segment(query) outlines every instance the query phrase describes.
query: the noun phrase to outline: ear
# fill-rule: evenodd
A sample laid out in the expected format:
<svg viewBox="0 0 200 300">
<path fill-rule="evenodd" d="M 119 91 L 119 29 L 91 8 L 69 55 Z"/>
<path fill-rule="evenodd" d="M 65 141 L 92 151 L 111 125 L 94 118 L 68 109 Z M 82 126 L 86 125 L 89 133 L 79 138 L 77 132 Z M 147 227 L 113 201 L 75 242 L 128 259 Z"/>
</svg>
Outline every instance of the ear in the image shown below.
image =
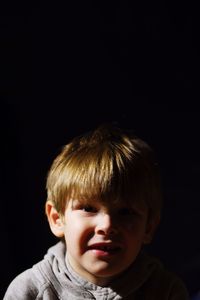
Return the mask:
<svg viewBox="0 0 200 300">
<path fill-rule="evenodd" d="M 146 226 L 146 230 L 143 241 L 144 244 L 150 244 L 152 240 L 157 227 L 159 225 L 160 221 L 160 215 L 157 216 L 152 219 L 148 221 L 147 222 Z"/>
<path fill-rule="evenodd" d="M 51 231 L 52 231 L 55 236 L 59 237 L 59 238 L 64 236 L 64 221 L 61 215 L 58 213 L 53 204 L 51 201 L 47 201 L 45 207 L 46 214 L 47 216 Z"/>
</svg>

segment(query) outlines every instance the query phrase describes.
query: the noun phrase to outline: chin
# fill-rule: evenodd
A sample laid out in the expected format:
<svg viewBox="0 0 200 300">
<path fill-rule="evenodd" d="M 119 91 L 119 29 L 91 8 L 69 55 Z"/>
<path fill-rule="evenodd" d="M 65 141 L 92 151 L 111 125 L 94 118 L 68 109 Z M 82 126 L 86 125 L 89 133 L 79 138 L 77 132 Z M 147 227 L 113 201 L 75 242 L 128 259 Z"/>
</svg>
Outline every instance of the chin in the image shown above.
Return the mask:
<svg viewBox="0 0 200 300">
<path fill-rule="evenodd" d="M 103 268 L 102 270 L 102 268 L 97 270 L 92 269 L 94 270 L 90 273 L 93 273 L 94 275 L 94 276 L 102 278 L 111 278 L 116 277 L 120 274 L 125 270 L 125 268 L 121 269 L 116 269 L 118 270 L 111 268 Z"/>
</svg>

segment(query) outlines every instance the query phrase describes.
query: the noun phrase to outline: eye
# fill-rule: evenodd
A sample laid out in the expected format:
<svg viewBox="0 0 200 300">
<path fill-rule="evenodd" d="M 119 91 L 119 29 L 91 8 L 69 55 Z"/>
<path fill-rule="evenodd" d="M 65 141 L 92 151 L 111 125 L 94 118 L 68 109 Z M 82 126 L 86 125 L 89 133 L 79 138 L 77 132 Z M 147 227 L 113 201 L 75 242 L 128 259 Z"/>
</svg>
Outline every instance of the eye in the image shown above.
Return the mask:
<svg viewBox="0 0 200 300">
<path fill-rule="evenodd" d="M 92 213 L 96 213 L 97 212 L 97 208 L 93 207 L 95 206 L 89 205 L 83 205 L 83 207 L 82 205 L 80 209 L 85 212 Z"/>
<path fill-rule="evenodd" d="M 124 208 L 120 208 L 118 212 L 119 215 L 122 216 L 131 216 L 135 213 L 134 212 L 131 208 L 127 207 L 122 207 Z"/>
</svg>

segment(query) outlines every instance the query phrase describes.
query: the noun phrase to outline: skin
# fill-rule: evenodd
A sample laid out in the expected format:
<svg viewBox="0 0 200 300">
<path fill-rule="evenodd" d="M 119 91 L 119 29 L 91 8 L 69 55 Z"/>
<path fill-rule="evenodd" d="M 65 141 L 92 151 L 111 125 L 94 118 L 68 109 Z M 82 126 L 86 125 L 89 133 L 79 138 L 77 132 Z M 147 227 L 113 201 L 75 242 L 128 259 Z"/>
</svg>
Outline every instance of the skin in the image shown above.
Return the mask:
<svg viewBox="0 0 200 300">
<path fill-rule="evenodd" d="M 154 220 L 150 222 L 148 219 L 148 208 L 143 204 L 135 204 L 133 208 L 121 205 L 115 206 L 107 206 L 100 203 L 96 203 L 91 205 L 83 204 L 77 200 L 70 200 L 63 216 L 58 213 L 51 202 L 47 202 L 46 206 L 46 210 L 51 229 L 54 234 L 59 237 L 64 236 L 67 247 L 67 258 L 74 271 L 87 280 L 99 286 L 106 286 L 112 279 L 120 274 L 128 268 L 135 260 L 143 245 L 151 241 L 154 231 L 158 222 Z"/>
</svg>

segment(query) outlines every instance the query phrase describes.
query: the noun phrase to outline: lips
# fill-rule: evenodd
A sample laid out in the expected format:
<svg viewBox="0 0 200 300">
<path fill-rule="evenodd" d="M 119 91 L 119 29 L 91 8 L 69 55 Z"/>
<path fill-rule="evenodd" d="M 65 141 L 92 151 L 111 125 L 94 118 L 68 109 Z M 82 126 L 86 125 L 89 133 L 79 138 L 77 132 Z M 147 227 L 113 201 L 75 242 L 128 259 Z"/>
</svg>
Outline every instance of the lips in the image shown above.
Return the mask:
<svg viewBox="0 0 200 300">
<path fill-rule="evenodd" d="M 112 243 L 95 243 L 91 245 L 88 248 L 88 250 L 95 250 L 104 252 L 113 253 L 119 250 L 120 250 L 120 246 L 116 244 Z"/>
</svg>

